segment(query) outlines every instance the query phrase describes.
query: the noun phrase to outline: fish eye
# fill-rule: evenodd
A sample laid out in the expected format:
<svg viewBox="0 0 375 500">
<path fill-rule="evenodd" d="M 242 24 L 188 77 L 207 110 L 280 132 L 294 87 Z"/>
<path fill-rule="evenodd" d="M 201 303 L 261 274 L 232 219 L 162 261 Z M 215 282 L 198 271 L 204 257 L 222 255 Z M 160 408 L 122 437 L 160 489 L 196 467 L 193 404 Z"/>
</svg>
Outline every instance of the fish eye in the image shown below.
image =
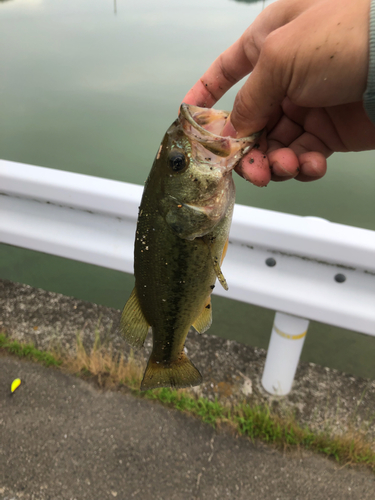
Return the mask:
<svg viewBox="0 0 375 500">
<path fill-rule="evenodd" d="M 182 152 L 178 151 L 171 151 L 170 155 L 169 156 L 169 164 L 171 168 L 174 172 L 179 172 L 185 168 L 186 164 L 186 160 L 185 156 Z"/>
</svg>

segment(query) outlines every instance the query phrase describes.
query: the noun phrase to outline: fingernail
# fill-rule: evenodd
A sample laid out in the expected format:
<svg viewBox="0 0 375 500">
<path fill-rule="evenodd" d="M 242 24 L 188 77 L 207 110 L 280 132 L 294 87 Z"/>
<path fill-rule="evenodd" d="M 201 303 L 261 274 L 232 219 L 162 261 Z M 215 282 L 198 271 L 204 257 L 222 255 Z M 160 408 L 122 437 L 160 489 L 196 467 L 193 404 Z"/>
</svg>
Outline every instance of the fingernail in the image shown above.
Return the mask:
<svg viewBox="0 0 375 500">
<path fill-rule="evenodd" d="M 276 171 L 276 175 L 280 176 L 291 177 L 294 175 L 289 171 L 284 168 L 279 162 L 274 162 L 271 167 L 273 173 L 275 173 L 275 169 Z M 295 176 L 297 173 L 296 171 L 296 173 Z"/>
<path fill-rule="evenodd" d="M 237 132 L 233 126 L 229 119 L 228 119 L 224 127 L 221 135 L 225 137 L 231 137 L 236 138 L 237 136 Z"/>
<path fill-rule="evenodd" d="M 305 174 L 311 177 L 322 177 L 322 173 L 317 170 L 316 165 L 315 163 L 308 161 L 301 165 L 301 171 Z"/>
</svg>

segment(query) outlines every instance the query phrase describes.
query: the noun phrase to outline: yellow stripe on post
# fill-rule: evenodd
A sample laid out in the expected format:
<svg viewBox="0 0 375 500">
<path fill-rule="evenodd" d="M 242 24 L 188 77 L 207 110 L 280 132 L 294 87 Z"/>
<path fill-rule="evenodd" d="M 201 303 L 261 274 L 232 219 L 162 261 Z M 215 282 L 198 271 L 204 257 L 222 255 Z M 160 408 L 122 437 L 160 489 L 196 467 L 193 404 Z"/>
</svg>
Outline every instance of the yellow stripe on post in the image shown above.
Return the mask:
<svg viewBox="0 0 375 500">
<path fill-rule="evenodd" d="M 302 338 L 306 336 L 307 332 L 307 330 L 300 334 L 296 335 L 294 335 L 288 334 L 282 331 L 281 331 L 274 323 L 273 328 L 281 337 L 286 338 L 292 340 L 297 340 Z"/>
</svg>

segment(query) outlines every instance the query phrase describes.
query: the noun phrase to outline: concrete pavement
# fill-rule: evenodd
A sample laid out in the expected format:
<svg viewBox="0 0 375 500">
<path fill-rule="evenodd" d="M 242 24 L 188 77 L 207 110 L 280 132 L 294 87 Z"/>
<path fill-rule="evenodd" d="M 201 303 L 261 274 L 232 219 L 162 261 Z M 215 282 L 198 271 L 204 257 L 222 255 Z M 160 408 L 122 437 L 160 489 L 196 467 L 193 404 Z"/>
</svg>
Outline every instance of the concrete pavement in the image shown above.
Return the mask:
<svg viewBox="0 0 375 500">
<path fill-rule="evenodd" d="M 373 500 L 375 496 L 375 476 L 365 469 L 340 468 L 334 461 L 307 452 L 283 453 L 260 443 L 233 435 L 226 429 L 217 430 L 188 415 L 163 407 L 157 403 L 136 398 L 129 394 L 117 392 L 102 392 L 89 383 L 51 368 L 3 355 L 0 359 L 0 500 L 23 499 L 42 500 L 95 499 L 188 500 L 192 499 L 281 500 Z M 22 378 L 22 385 L 10 397 L 10 383 L 17 377 Z"/>
</svg>

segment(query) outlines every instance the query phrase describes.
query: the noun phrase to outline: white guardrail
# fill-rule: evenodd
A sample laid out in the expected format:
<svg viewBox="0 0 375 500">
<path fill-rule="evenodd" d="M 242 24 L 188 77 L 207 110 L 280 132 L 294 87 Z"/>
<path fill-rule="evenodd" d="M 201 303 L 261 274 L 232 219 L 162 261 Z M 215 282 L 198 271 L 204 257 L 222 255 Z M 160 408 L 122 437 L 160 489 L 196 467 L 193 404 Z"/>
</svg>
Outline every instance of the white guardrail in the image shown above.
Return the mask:
<svg viewBox="0 0 375 500">
<path fill-rule="evenodd" d="M 223 271 L 229 285 L 229 291 L 216 287 L 215 292 L 222 296 L 276 310 L 276 314 L 262 380 L 264 388 L 272 394 L 284 395 L 290 391 L 310 319 L 375 336 L 375 232 L 334 223 L 314 217 L 303 217 L 244 206 L 236 204 L 230 236 L 230 243 L 223 267 Z M 0 242 L 64 257 L 133 274 L 133 249 L 136 220 L 142 191 L 142 186 L 41 167 L 0 160 Z"/>
</svg>

